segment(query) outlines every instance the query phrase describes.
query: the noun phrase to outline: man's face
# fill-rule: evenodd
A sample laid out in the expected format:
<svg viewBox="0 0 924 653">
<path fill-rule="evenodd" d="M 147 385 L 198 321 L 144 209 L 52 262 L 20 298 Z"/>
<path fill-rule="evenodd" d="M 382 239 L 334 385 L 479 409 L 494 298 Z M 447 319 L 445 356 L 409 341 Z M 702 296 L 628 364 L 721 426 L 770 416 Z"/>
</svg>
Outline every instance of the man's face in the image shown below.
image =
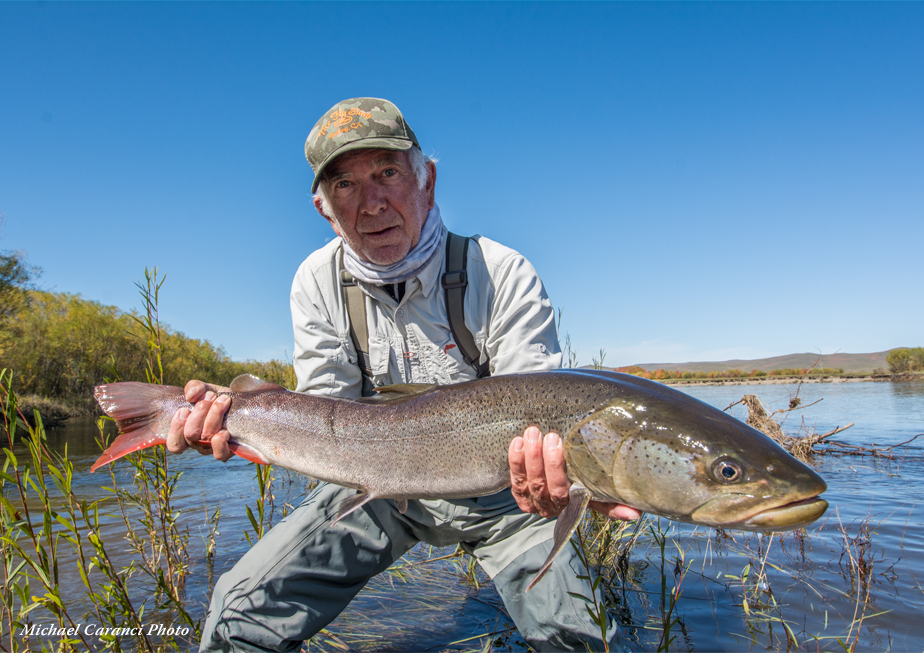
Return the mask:
<svg viewBox="0 0 924 653">
<path fill-rule="evenodd" d="M 331 163 L 327 169 L 326 193 L 330 206 L 330 216 L 324 213 L 319 196 L 314 201 L 317 209 L 332 225 L 334 229 L 362 259 L 380 265 L 390 265 L 402 260 L 417 243 L 429 210 L 433 207 L 436 175 L 435 164 L 428 162 L 428 179 L 423 188 L 419 187 L 407 152 L 376 149 L 365 149 L 346 153 Z"/>
</svg>

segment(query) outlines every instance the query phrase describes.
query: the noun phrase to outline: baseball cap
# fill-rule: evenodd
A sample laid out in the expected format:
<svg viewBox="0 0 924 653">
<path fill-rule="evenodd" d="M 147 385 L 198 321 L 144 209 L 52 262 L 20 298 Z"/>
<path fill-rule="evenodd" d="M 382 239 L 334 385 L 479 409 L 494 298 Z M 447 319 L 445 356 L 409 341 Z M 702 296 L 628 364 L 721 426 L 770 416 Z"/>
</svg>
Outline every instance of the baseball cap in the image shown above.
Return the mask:
<svg viewBox="0 0 924 653">
<path fill-rule="evenodd" d="M 325 113 L 312 129 L 305 143 L 305 155 L 315 174 L 311 189 L 312 193 L 316 191 L 324 170 L 336 157 L 349 151 L 372 148 L 405 151 L 414 146 L 419 146 L 415 135 L 397 107 L 389 101 L 376 98 L 352 98 L 338 103 Z"/>
</svg>

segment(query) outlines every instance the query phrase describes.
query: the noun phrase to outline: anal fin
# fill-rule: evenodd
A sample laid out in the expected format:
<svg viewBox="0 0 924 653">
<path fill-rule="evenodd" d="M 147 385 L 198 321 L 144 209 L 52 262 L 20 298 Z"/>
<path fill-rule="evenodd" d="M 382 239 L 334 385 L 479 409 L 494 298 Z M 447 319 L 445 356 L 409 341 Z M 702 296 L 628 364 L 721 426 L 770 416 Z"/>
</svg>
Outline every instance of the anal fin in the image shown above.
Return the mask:
<svg viewBox="0 0 924 653">
<path fill-rule="evenodd" d="M 256 464 L 270 464 L 270 462 L 264 457 L 262 453 L 249 445 L 241 443 L 231 438 L 228 442 L 228 449 L 234 454 Z M 200 444 L 206 444 L 210 445 L 209 441 L 200 441 Z"/>
<path fill-rule="evenodd" d="M 340 504 L 337 516 L 331 525 L 336 525 L 342 519 L 376 497 L 370 494 L 365 491 L 361 491 L 360 493 L 346 499 Z"/>
<path fill-rule="evenodd" d="M 553 544 L 551 552 L 535 577 L 525 591 L 532 589 L 543 577 L 547 573 L 556 557 L 568 543 L 580 523 L 591 497 L 591 493 L 581 485 L 574 483 L 569 492 L 569 502 L 564 511 L 558 516 L 553 535 Z"/>
</svg>

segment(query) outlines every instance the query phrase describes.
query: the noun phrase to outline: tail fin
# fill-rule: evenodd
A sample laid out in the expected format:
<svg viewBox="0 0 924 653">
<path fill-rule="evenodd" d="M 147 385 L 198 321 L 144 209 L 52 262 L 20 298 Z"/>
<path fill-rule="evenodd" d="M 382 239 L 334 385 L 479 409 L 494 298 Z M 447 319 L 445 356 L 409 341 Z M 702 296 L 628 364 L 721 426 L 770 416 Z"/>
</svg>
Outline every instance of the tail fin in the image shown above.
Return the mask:
<svg viewBox="0 0 924 653">
<path fill-rule="evenodd" d="M 172 407 L 171 415 L 185 403 L 182 388 L 133 382 L 126 382 L 98 386 L 95 390 L 94 396 L 104 411 L 116 421 L 120 434 L 94 464 L 91 468 L 91 472 L 104 465 L 135 451 L 166 443 L 166 431 L 163 427 L 165 414 Z"/>
</svg>

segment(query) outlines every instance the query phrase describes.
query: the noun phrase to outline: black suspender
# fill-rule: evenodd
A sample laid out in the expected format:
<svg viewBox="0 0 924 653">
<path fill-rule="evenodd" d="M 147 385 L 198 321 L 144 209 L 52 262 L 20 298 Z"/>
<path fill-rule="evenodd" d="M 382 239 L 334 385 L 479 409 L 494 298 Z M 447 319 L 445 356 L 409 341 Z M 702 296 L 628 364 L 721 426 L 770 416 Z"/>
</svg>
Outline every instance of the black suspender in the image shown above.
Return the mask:
<svg viewBox="0 0 924 653">
<path fill-rule="evenodd" d="M 454 339 L 466 362 L 476 369 L 478 379 L 490 375 L 489 360 L 479 364 L 480 354 L 473 336 L 464 321 L 464 297 L 468 282 L 466 269 L 468 257 L 468 249 L 471 238 L 459 236 L 449 232 L 447 236 L 445 273 L 442 278 L 442 286 L 445 292 L 445 301 L 448 319 Z"/>
<path fill-rule="evenodd" d="M 442 277 L 442 286 L 444 290 L 448 321 L 455 341 L 465 361 L 477 370 L 478 379 L 490 375 L 489 360 L 479 364 L 480 354 L 473 336 L 464 321 L 464 297 L 468 282 L 466 269 L 468 248 L 472 238 L 458 236 L 449 231 L 447 239 L 445 272 Z M 371 379 L 372 375 L 365 299 L 365 295 L 356 283 L 352 274 L 342 267 L 342 249 L 341 260 L 340 282 L 349 319 L 351 339 L 358 355 L 358 363 L 364 375 Z"/>
</svg>

